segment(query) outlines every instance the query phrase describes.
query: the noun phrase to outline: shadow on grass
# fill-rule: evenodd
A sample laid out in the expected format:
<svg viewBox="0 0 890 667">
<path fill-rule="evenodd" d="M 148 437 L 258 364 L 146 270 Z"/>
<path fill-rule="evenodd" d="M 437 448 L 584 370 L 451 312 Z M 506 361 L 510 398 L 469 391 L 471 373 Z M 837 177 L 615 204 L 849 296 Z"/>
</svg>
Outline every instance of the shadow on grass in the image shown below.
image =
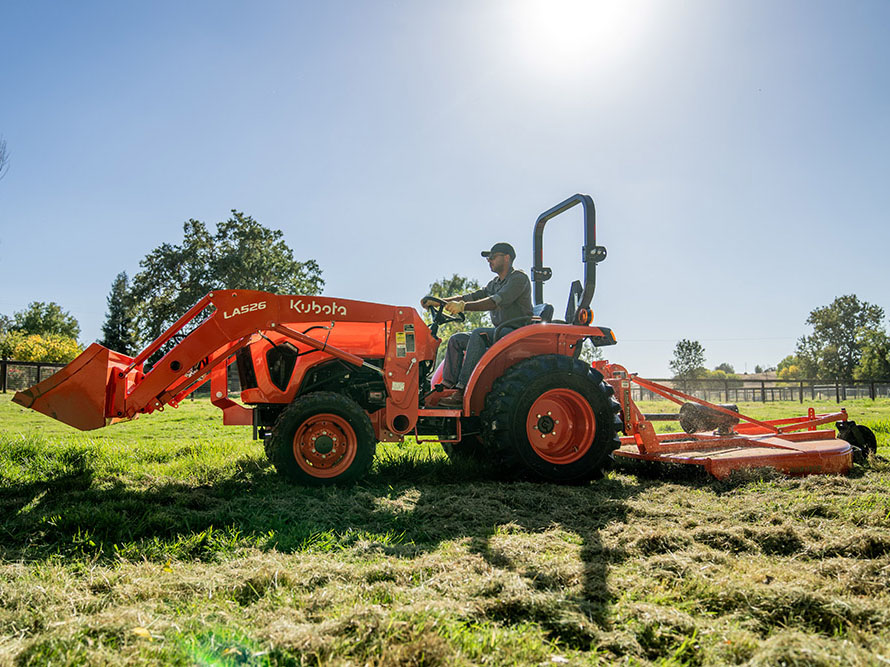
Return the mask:
<svg viewBox="0 0 890 667">
<path fill-rule="evenodd" d="M 140 485 L 94 474 L 87 459 L 46 481 L 1 485 L 0 496 L 0 557 L 6 560 L 38 561 L 55 556 L 101 562 L 179 559 L 209 561 L 234 557 L 247 548 L 293 552 L 352 552 L 411 558 L 433 551 L 449 540 L 461 542 L 496 568 L 509 570 L 527 581 L 532 589 L 551 593 L 565 586 L 558 576 L 540 569 L 538 558 L 503 548 L 506 533 L 530 534 L 531 550 L 555 547 L 534 537 L 546 533 L 551 540 L 569 540 L 579 545 L 583 582 L 577 604 L 591 622 L 604 623 L 612 600 L 607 581 L 608 569 L 629 557 L 623 551 L 606 549 L 600 533 L 608 524 L 627 521 L 627 501 L 658 482 L 612 476 L 586 485 L 568 486 L 497 479 L 496 471 L 470 462 L 452 463 L 431 453 L 400 453 L 380 456 L 370 474 L 358 485 L 347 488 L 303 488 L 284 481 L 264 459 L 245 457 L 235 463 L 233 473 L 206 485 L 166 480 Z M 558 595 L 516 596 L 493 594 L 488 616 L 508 622 L 537 618 L 550 632 L 578 647 L 590 644 L 596 632 L 552 608 Z"/>
</svg>

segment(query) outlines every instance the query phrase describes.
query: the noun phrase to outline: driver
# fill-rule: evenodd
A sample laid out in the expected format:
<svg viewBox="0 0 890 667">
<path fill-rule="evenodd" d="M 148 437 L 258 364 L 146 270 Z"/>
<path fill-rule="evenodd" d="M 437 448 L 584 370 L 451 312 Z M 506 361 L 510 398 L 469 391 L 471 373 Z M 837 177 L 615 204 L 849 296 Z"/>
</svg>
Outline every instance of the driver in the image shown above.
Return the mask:
<svg viewBox="0 0 890 667">
<path fill-rule="evenodd" d="M 497 274 L 483 289 L 467 294 L 445 298 L 445 310 L 452 314 L 468 311 L 489 311 L 494 327 L 480 327 L 470 333 L 460 332 L 453 334 L 448 341 L 443 370 L 443 385 L 457 390 L 454 394 L 439 401 L 438 405 L 445 407 L 462 407 L 464 390 L 475 367 L 491 343 L 495 328 L 502 323 L 517 319 L 516 325 L 506 329 L 511 330 L 524 324 L 521 318 L 530 318 L 532 314 L 531 285 L 528 277 L 522 270 L 514 269 L 515 251 L 510 243 L 500 242 L 494 244 L 489 251 L 484 251 L 480 254 L 487 259 L 491 271 Z M 421 300 L 421 307 L 426 308 L 434 303 L 425 298 Z"/>
</svg>

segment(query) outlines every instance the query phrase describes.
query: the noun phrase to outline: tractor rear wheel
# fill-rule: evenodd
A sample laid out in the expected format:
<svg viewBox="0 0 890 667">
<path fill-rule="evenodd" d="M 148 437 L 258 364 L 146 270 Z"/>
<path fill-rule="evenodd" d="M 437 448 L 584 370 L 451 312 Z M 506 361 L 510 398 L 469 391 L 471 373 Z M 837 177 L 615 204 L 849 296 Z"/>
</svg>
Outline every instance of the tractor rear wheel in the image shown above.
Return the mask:
<svg viewBox="0 0 890 667">
<path fill-rule="evenodd" d="M 319 486 L 354 482 L 366 474 L 373 460 L 376 447 L 376 438 L 369 418 L 361 406 L 351 399 L 338 393 L 319 391 L 296 398 L 279 416 L 267 445 L 267 454 L 280 474 L 302 485 Z"/>
<path fill-rule="evenodd" d="M 539 477 L 553 482 L 568 483 L 580 482 L 599 477 L 611 460 L 611 453 L 621 445 L 617 435 L 621 425 L 619 415 L 620 407 L 613 397 L 613 391 L 599 372 L 579 360 L 560 355 L 545 355 L 525 360 L 508 369 L 493 385 L 481 414 L 485 441 L 508 471 L 527 470 Z"/>
</svg>

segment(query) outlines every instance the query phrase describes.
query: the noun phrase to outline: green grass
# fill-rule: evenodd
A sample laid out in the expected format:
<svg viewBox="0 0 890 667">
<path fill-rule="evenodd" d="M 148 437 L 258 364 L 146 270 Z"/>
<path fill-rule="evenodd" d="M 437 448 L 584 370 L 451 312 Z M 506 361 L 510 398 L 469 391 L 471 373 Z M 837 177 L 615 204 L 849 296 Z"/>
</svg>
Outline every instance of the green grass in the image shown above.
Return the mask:
<svg viewBox="0 0 890 667">
<path fill-rule="evenodd" d="M 381 446 L 370 476 L 351 489 L 305 489 L 280 480 L 246 427 L 222 427 L 220 413 L 205 401 L 187 401 L 179 408 L 84 434 L 0 398 L 0 403 L 0 664 L 450 664 L 862 664 L 879 664 L 890 657 L 890 465 L 879 458 L 843 477 L 785 478 L 760 472 L 717 482 L 685 469 L 668 474 L 618 467 L 597 483 L 572 487 L 503 481 L 485 467 L 449 464 L 436 445 Z M 890 400 L 846 402 L 850 416 L 877 432 L 880 456 L 890 456 Z M 799 413 L 798 404 L 741 404 L 742 411 L 764 419 Z M 643 404 L 644 411 L 671 411 L 670 406 Z M 819 412 L 834 411 L 836 403 L 815 405 Z"/>
</svg>

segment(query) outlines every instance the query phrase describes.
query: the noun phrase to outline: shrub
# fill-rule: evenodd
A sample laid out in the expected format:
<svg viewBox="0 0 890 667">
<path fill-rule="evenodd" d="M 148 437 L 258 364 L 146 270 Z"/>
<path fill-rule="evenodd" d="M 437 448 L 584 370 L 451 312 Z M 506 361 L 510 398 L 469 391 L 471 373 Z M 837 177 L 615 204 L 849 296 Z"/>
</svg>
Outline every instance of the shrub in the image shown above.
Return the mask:
<svg viewBox="0 0 890 667">
<path fill-rule="evenodd" d="M 31 335 L 18 331 L 10 331 L 0 337 L 0 356 L 20 361 L 47 362 L 68 362 L 75 358 L 82 350 L 76 339 L 57 334 Z"/>
</svg>

